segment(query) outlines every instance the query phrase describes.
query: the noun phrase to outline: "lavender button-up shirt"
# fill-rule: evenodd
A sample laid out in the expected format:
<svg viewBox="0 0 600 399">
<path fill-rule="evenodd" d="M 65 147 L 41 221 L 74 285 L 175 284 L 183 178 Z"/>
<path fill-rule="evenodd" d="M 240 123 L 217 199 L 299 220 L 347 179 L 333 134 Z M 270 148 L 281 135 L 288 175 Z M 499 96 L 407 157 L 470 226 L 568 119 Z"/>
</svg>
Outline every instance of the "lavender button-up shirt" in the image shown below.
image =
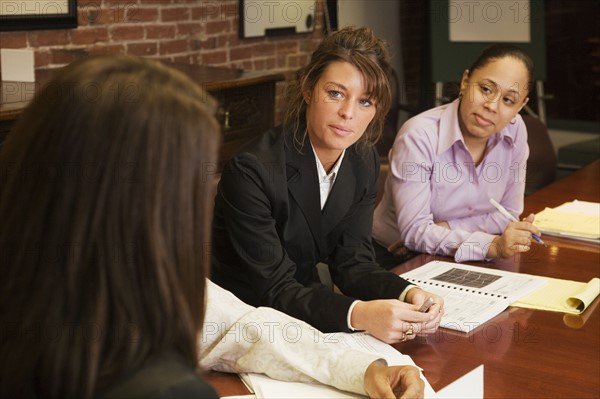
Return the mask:
<svg viewBox="0 0 600 399">
<path fill-rule="evenodd" d="M 458 100 L 424 112 L 412 118 L 403 125 L 389 154 L 390 166 L 383 197 L 376 209 L 374 217 L 373 238 L 386 248 L 400 238 L 409 249 L 432 254 L 454 256 L 455 261 L 483 260 L 495 235 L 500 235 L 510 222 L 489 203 L 490 197 L 499 202 L 515 217 L 519 217 L 523 209 L 526 163 L 529 153 L 526 128 L 520 114 L 503 129 L 489 138 L 484 159 L 476 167 L 464 142 L 458 123 Z M 434 224 L 446 220 L 450 229 Z"/>
</svg>

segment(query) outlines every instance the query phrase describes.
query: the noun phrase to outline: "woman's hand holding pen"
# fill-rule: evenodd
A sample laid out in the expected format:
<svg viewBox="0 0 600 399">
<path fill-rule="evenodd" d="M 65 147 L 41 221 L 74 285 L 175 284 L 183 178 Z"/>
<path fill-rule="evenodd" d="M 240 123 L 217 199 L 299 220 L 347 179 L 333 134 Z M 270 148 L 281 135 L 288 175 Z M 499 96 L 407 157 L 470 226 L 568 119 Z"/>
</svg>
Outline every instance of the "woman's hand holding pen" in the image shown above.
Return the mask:
<svg viewBox="0 0 600 399">
<path fill-rule="evenodd" d="M 430 304 L 426 309 L 418 310 L 430 316 L 430 320 L 421 328 L 420 334 L 427 334 L 435 332 L 439 326 L 444 312 L 444 299 L 438 295 L 425 291 L 417 286 L 409 290 L 406 295 L 405 301 L 419 307 L 420 308 L 431 298 Z"/>
<path fill-rule="evenodd" d="M 426 313 L 418 311 L 420 304 L 412 304 L 393 299 L 387 299 L 385 300 L 376 300 L 360 302 L 355 305 L 351 315 L 351 323 L 354 328 L 360 330 L 364 330 L 379 339 L 387 343 L 396 343 L 414 339 L 417 334 L 434 332 L 439 324 L 439 307 L 434 306 Z"/>
<path fill-rule="evenodd" d="M 407 341 L 413 339 L 425 324 L 431 320 L 431 316 L 425 313 L 418 312 L 416 306 L 394 299 L 384 299 L 359 302 L 354 306 L 351 316 L 351 324 L 356 329 L 366 331 L 377 338 L 389 344 Z"/>
<path fill-rule="evenodd" d="M 502 234 L 494 239 L 488 251 L 487 256 L 489 258 L 509 258 L 518 253 L 529 251 L 532 243 L 532 235 L 542 236 L 540 230 L 532 224 L 535 214 L 531 214 L 521 221 L 516 221 L 510 222 Z"/>
</svg>

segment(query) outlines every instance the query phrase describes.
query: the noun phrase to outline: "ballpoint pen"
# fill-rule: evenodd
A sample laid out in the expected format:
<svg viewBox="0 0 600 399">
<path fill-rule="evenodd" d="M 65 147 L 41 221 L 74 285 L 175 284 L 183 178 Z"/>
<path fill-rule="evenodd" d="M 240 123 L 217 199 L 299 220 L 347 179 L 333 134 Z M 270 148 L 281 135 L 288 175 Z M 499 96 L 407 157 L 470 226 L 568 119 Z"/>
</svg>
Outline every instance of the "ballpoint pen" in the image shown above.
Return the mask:
<svg viewBox="0 0 600 399">
<path fill-rule="evenodd" d="M 518 219 L 516 218 L 511 214 L 499 203 L 492 198 L 490 198 L 489 202 L 503 215 L 511 221 L 518 221 Z M 534 234 L 532 234 L 532 238 L 539 243 L 547 248 L 547 244 L 538 236 Z"/>
<path fill-rule="evenodd" d="M 429 297 L 421 306 L 418 311 L 423 313 L 427 312 L 434 302 L 434 299 L 431 297 Z"/>
</svg>

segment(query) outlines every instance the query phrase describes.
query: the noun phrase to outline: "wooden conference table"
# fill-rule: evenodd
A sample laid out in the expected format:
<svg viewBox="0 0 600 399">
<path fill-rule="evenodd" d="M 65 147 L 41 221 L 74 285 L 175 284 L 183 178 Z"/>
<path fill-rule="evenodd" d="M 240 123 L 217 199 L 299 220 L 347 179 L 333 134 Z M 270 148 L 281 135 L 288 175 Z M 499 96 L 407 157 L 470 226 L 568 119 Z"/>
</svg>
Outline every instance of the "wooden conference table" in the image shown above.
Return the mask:
<svg viewBox="0 0 600 399">
<path fill-rule="evenodd" d="M 441 328 L 434 334 L 396 345 L 398 350 L 412 357 L 416 364 L 423 368 L 425 375 L 435 390 L 442 388 L 479 365 L 484 364 L 484 393 L 486 398 L 567 398 L 600 398 L 600 316 L 598 306 L 600 298 L 596 299 L 582 315 L 577 316 L 560 313 L 516 308 L 509 308 L 469 334 Z M 534 246 L 532 250 L 508 260 L 500 260 L 490 264 L 475 262 L 471 264 L 511 271 L 586 282 L 595 277 L 600 277 L 600 245 L 545 235 L 544 240 L 549 247 Z M 600 160 L 599 160 L 525 198 L 525 215 L 575 199 L 600 202 Z M 234 375 L 211 372 L 205 376 L 222 396 L 247 393 L 246 389 Z M 420 255 L 392 270 L 399 274 L 418 267 L 432 260 L 452 260 L 441 256 Z"/>
</svg>

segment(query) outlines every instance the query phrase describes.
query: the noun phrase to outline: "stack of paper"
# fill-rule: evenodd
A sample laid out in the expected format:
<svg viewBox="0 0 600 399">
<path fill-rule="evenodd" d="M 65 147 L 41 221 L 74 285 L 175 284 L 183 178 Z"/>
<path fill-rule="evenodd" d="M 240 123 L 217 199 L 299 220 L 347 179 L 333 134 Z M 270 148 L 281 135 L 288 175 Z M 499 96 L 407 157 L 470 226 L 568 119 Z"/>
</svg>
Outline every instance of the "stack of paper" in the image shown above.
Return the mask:
<svg viewBox="0 0 600 399">
<path fill-rule="evenodd" d="M 574 200 L 574 201 L 565 203 L 555 208 L 547 208 L 536 215 L 534 223 L 544 234 L 555 235 L 595 242 L 600 242 L 600 203 L 582 201 Z"/>
</svg>

